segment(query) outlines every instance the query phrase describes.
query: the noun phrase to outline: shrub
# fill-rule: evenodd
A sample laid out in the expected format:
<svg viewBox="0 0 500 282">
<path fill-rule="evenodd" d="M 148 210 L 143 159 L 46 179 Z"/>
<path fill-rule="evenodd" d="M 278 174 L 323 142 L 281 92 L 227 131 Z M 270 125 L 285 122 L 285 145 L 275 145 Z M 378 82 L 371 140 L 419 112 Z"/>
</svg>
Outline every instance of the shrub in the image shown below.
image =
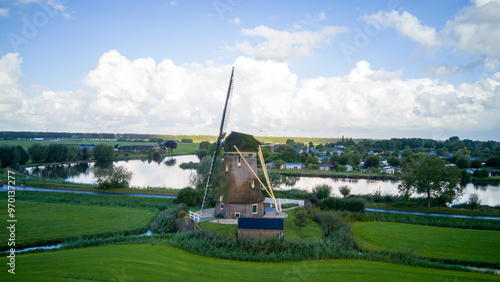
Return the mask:
<svg viewBox="0 0 500 282">
<path fill-rule="evenodd" d="M 365 202 L 361 199 L 341 199 L 332 197 L 328 197 L 320 202 L 320 208 L 324 210 L 336 210 L 356 212 L 364 212 L 365 208 Z"/>
<path fill-rule="evenodd" d="M 177 231 L 176 221 L 178 216 L 180 212 L 186 210 L 187 206 L 183 204 L 179 204 L 177 205 L 173 205 L 162 211 L 157 215 L 155 219 L 151 222 L 149 227 L 152 232 L 159 234 L 168 233 L 172 233 Z"/>
<path fill-rule="evenodd" d="M 332 188 L 330 185 L 324 184 L 318 184 L 313 188 L 313 192 L 316 196 L 317 198 L 321 200 L 326 198 L 330 196 L 331 194 Z"/>
<path fill-rule="evenodd" d="M 352 238 L 350 226 L 342 221 L 341 216 L 336 212 L 331 211 L 327 211 L 322 213 L 318 216 L 320 225 L 321 224 L 325 237 L 329 239 L 334 245 L 336 250 L 347 250 L 345 251 L 353 250 L 355 246 L 354 239 Z"/>
<path fill-rule="evenodd" d="M 177 197 L 174 201 L 174 203 L 179 204 L 183 203 L 187 205 L 188 206 L 196 206 L 201 198 L 199 192 L 194 189 L 190 187 L 187 187 L 180 190 L 179 191 Z"/>
<path fill-rule="evenodd" d="M 299 233 L 301 228 L 301 227 L 305 227 L 309 225 L 307 218 L 307 211 L 303 208 L 297 208 L 295 212 L 295 216 L 293 220 L 294 224 L 298 227 L 299 227 Z"/>
<path fill-rule="evenodd" d="M 376 189 L 375 190 L 372 195 L 372 201 L 375 202 L 382 202 L 383 198 L 382 197 L 382 192 L 380 187 Z"/>
<path fill-rule="evenodd" d="M 339 187 L 339 192 L 344 196 L 342 197 L 346 197 L 350 194 L 351 190 L 347 185 L 344 185 Z"/>
<path fill-rule="evenodd" d="M 479 195 L 476 193 L 474 193 L 470 195 L 468 203 L 471 210 L 474 210 L 474 208 L 478 208 L 480 206 L 481 202 L 479 199 Z"/>
</svg>

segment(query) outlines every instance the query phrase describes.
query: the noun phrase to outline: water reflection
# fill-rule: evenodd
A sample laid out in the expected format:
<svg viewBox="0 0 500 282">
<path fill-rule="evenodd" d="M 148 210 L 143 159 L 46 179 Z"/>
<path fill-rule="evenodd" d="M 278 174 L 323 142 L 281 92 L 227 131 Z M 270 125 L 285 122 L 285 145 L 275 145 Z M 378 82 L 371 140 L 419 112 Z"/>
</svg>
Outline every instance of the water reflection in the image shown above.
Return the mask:
<svg viewBox="0 0 500 282">
<path fill-rule="evenodd" d="M 123 166 L 134 173 L 131 180 L 131 186 L 140 188 L 153 187 L 162 187 L 180 189 L 190 185 L 189 180 L 193 169 L 180 169 L 179 164 L 199 161 L 197 157 L 193 155 L 163 158 L 159 161 L 149 160 L 139 160 L 119 161 L 112 163 L 112 167 Z M 269 176 L 274 189 L 303 189 L 311 192 L 314 186 L 320 184 L 327 184 L 332 186 L 334 195 L 340 196 L 339 187 L 345 185 L 351 187 L 351 194 L 372 194 L 375 190 L 380 188 L 382 195 L 398 195 L 397 187 L 401 181 L 389 180 L 338 178 L 303 177 L 282 176 L 277 173 L 270 172 Z M 31 167 L 30 174 L 37 175 L 46 178 L 62 178 L 74 183 L 95 184 L 97 176 L 110 173 L 110 168 L 105 166 L 97 166 L 93 163 L 80 163 L 80 164 Z M 472 183 L 466 183 L 464 190 L 464 194 L 456 203 L 467 202 L 471 194 L 475 193 L 479 195 L 482 204 L 493 206 L 500 204 L 500 184 L 477 185 Z"/>
<path fill-rule="evenodd" d="M 311 192 L 316 185 L 321 184 L 327 184 L 333 187 L 333 195 L 340 196 L 341 195 L 338 189 L 340 186 L 347 185 L 351 188 L 351 194 L 356 194 L 360 195 L 369 194 L 373 194 L 375 190 L 380 188 L 382 195 L 398 195 L 398 185 L 402 182 L 395 180 L 384 180 L 362 179 L 338 178 L 301 177 L 298 177 L 294 185 L 280 184 L 277 189 L 287 190 L 294 189 L 302 189 Z M 464 184 L 464 193 L 454 204 L 467 202 L 471 194 L 476 193 L 478 194 L 482 204 L 493 206 L 500 205 L 500 188 L 499 183 L 482 185 L 478 185 L 471 183 Z"/>
<path fill-rule="evenodd" d="M 88 184 L 95 184 L 97 176 L 108 175 L 112 172 L 113 167 L 122 166 L 133 172 L 130 185 L 137 188 L 156 187 L 176 188 L 180 189 L 189 186 L 189 177 L 191 173 L 190 169 L 180 169 L 179 164 L 186 162 L 197 162 L 198 158 L 193 155 L 184 156 L 169 157 L 158 160 L 139 160 L 117 161 L 110 163 L 84 163 L 68 165 L 69 164 L 50 166 L 45 166 L 31 167 L 27 169 L 29 174 L 46 178 L 55 178 L 64 179 L 70 182 Z"/>
</svg>

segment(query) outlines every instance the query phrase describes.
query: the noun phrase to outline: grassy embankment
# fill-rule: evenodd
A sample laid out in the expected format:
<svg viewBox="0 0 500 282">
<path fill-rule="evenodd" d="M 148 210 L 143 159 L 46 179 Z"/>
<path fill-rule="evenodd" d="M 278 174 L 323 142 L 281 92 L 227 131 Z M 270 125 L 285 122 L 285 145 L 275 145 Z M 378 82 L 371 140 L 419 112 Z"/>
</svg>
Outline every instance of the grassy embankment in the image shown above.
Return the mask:
<svg viewBox="0 0 500 282">
<path fill-rule="evenodd" d="M 107 246 L 18 255 L 18 265 L 15 276 L 7 273 L 6 257 L 0 258 L 1 271 L 0 280 L 9 279 L 9 281 L 28 281 L 35 278 L 39 281 L 74 280 L 112 281 L 116 280 L 165 281 L 252 281 L 297 279 L 313 281 L 380 281 L 384 280 L 397 281 L 460 281 L 464 280 L 487 281 L 497 281 L 498 277 L 492 275 L 425 268 L 366 261 L 352 260 L 313 260 L 296 262 L 270 263 L 245 262 L 224 260 L 194 255 L 178 249 L 161 245 L 140 244 L 132 245 Z"/>
<path fill-rule="evenodd" d="M 17 191 L 16 195 L 15 208 L 15 219 L 19 220 L 16 226 L 16 249 L 32 246 L 59 243 L 65 240 L 98 235 L 107 235 L 115 233 L 121 233 L 128 234 L 132 233 L 145 232 L 148 224 L 158 212 L 158 208 L 171 203 L 171 199 L 139 199 L 134 197 L 89 195 L 61 193 Z M 3 227 L 0 231 L 0 241 L 6 242 L 9 230 Z M 7 193 L 1 193 L 0 203 L 7 207 Z M 8 217 L 7 208 L 0 210 L 0 218 L 6 220 Z M 8 248 L 7 244 L 0 246 L 1 250 Z"/>
<path fill-rule="evenodd" d="M 496 207 L 486 206 L 481 206 L 473 210 L 466 208 L 462 207 L 458 208 L 452 207 L 453 208 L 445 207 L 432 207 L 428 208 L 424 205 L 418 205 L 406 204 L 403 202 L 392 203 L 376 202 L 367 202 L 366 205 L 367 208 L 372 208 L 393 210 L 406 211 L 429 213 L 452 214 L 464 215 L 479 216 L 487 216 L 500 217 L 500 208 Z"/>
<path fill-rule="evenodd" d="M 363 249 L 368 251 L 381 250 L 390 250 L 413 249 L 416 254 L 426 257 L 446 259 L 477 261 L 496 263 L 500 263 L 500 231 L 462 229 L 405 224 L 400 223 L 378 222 L 354 222 L 352 230 L 359 246 Z"/>
</svg>

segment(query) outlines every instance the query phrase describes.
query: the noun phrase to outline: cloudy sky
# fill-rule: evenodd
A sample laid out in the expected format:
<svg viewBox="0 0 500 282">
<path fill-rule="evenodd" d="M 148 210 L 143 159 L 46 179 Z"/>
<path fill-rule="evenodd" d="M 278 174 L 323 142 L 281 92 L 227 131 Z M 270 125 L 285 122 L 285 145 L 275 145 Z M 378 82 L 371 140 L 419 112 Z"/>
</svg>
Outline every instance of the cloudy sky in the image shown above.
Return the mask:
<svg viewBox="0 0 500 282">
<path fill-rule="evenodd" d="M 0 130 L 177 134 L 217 134 L 231 71 L 235 67 L 234 95 L 227 129 L 265 136 L 339 137 L 370 138 L 418 137 L 444 140 L 452 136 L 477 140 L 500 140 L 500 0 L 444 1 L 405 1 L 401 0 L 365 1 L 269 1 L 244 0 L 176 1 L 150 0 L 140 1 L 106 0 L 0 0 Z"/>
</svg>

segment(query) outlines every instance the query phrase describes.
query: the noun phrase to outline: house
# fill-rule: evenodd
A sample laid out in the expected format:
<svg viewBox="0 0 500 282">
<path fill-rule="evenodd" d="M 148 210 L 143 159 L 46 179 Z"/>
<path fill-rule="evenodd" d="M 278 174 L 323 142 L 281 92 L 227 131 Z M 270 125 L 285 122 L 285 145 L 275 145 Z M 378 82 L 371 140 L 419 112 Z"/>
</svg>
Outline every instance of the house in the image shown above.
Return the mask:
<svg viewBox="0 0 500 282">
<path fill-rule="evenodd" d="M 275 168 L 275 164 L 274 162 L 270 162 L 266 164 L 266 168 L 267 170 L 271 170 Z"/>
<path fill-rule="evenodd" d="M 318 166 L 317 164 L 317 169 L 321 171 L 328 171 L 332 170 L 334 166 L 329 164 L 319 164 Z"/>
<path fill-rule="evenodd" d="M 388 166 L 388 159 L 387 159 L 383 158 L 385 159 L 380 159 L 380 161 L 379 165 L 382 166 Z"/>
<path fill-rule="evenodd" d="M 305 165 L 304 165 L 300 163 L 286 163 L 282 165 L 281 165 L 280 169 L 295 170 L 301 170 L 305 168 Z"/>
<path fill-rule="evenodd" d="M 353 166 L 347 164 L 348 165 L 345 165 L 346 169 L 346 173 L 347 172 L 353 171 Z"/>
<path fill-rule="evenodd" d="M 281 238 L 284 234 L 284 218 L 249 218 L 239 217 L 238 222 L 237 237 L 239 241 L 244 239 L 263 238 Z"/>
<path fill-rule="evenodd" d="M 370 169 L 366 168 L 360 168 L 359 171 L 363 173 L 369 173 L 370 171 Z"/>
<path fill-rule="evenodd" d="M 391 166 L 386 166 L 381 170 L 379 171 L 382 173 L 391 174 L 395 174 L 395 168 Z"/>
</svg>

